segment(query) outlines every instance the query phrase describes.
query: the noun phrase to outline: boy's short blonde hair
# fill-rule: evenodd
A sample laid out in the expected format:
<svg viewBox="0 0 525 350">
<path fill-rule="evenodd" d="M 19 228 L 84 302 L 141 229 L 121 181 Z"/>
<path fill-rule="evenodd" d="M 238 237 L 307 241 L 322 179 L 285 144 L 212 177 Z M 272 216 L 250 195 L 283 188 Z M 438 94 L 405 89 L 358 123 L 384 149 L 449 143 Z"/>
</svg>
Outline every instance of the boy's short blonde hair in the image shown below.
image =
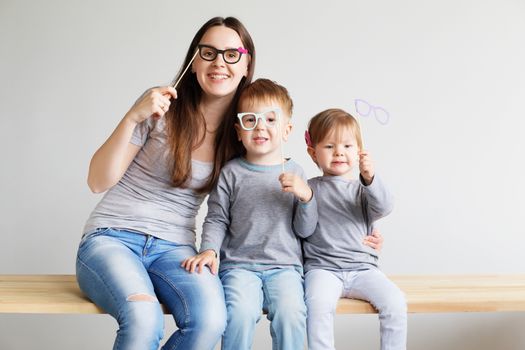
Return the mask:
<svg viewBox="0 0 525 350">
<path fill-rule="evenodd" d="M 363 146 L 361 132 L 359 124 L 353 116 L 341 109 L 328 109 L 315 115 L 309 122 L 308 127 L 309 140 L 310 142 L 309 146 L 314 147 L 320 142 L 321 142 L 329 135 L 334 131 L 336 138 L 340 138 L 343 131 L 350 130 L 355 136 L 359 149 L 362 150 Z"/>
<path fill-rule="evenodd" d="M 292 116 L 293 106 L 292 100 L 286 88 L 268 79 L 261 78 L 256 80 L 244 89 L 240 96 L 237 111 L 244 112 L 239 110 L 242 104 L 247 105 L 258 103 L 262 101 L 270 104 L 274 103 L 278 103 L 282 111 L 285 115 Z"/>
</svg>

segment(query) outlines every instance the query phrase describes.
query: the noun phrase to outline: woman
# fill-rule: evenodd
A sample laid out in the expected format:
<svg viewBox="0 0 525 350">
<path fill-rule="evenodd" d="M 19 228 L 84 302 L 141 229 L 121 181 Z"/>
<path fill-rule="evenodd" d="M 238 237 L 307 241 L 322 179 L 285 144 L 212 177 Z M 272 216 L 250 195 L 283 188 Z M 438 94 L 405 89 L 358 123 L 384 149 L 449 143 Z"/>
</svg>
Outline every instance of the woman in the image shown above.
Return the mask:
<svg viewBox="0 0 525 350">
<path fill-rule="evenodd" d="M 194 37 L 177 78 L 181 78 L 177 90 L 169 86 L 150 89 L 140 97 L 120 122 L 113 133 L 94 155 L 89 166 L 88 184 L 93 192 L 108 191 L 92 213 L 86 224 L 77 259 L 77 279 L 82 290 L 91 300 L 111 314 L 120 323 L 113 349 L 157 349 L 163 336 L 163 313 L 159 303 L 163 303 L 174 317 L 178 329 L 166 342 L 164 349 L 212 349 L 218 341 L 225 327 L 226 319 L 223 291 L 218 277 L 207 271 L 200 274 L 189 274 L 180 265 L 183 260 L 196 254 L 195 243 L 195 216 L 206 194 L 216 182 L 222 165 L 237 153 L 233 124 L 234 111 L 240 91 L 252 80 L 255 63 L 255 49 L 249 33 L 237 19 L 216 17 L 204 24 Z M 184 75 L 183 68 L 191 63 L 191 73 Z"/>
</svg>

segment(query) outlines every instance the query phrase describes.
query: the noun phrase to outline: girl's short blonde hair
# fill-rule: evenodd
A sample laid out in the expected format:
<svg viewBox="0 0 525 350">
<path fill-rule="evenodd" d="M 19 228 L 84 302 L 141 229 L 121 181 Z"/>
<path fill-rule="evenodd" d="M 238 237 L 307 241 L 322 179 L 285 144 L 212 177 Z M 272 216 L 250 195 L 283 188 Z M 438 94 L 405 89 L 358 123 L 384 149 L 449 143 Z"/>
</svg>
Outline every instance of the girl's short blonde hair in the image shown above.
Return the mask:
<svg viewBox="0 0 525 350">
<path fill-rule="evenodd" d="M 314 147 L 332 133 L 335 133 L 336 139 L 340 139 L 343 132 L 349 130 L 353 133 L 356 139 L 359 149 L 362 150 L 363 145 L 360 127 L 358 122 L 353 116 L 341 109 L 328 109 L 315 115 L 309 122 L 308 127 L 309 140 L 310 142 L 309 146 Z"/>
</svg>

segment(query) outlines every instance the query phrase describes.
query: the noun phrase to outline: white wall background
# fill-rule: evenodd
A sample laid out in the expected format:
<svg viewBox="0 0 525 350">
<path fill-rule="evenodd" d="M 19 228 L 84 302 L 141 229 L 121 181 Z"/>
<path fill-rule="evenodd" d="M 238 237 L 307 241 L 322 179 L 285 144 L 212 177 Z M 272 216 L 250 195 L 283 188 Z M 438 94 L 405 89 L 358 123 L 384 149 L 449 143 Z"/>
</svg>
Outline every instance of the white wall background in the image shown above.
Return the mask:
<svg viewBox="0 0 525 350">
<path fill-rule="evenodd" d="M 375 157 L 377 167 L 396 195 L 396 210 L 380 224 L 386 239 L 381 266 L 387 274 L 523 273 L 525 186 L 521 176 L 524 170 L 525 90 L 525 4 L 524 0 L 358 1 L 155 1 L 28 1 L 0 0 L 0 128 L 1 132 L 0 211 L 0 273 L 74 273 L 75 255 L 83 224 L 100 196 L 91 194 L 85 181 L 90 158 L 134 101 L 148 87 L 168 83 L 179 68 L 193 34 L 209 17 L 234 15 L 244 22 L 252 35 L 258 51 L 256 77 L 269 77 L 288 87 L 295 101 L 295 133 L 285 151 L 299 161 L 311 177 L 319 173 L 306 154 L 302 134 L 309 118 L 323 109 L 339 106 L 354 113 L 353 98 L 363 98 L 390 111 L 390 123 L 384 127 L 371 118 L 361 118 L 366 144 Z M 525 349 L 524 313 L 413 315 L 409 317 L 409 349 Z M 1 315 L 0 320 L 0 349 L 110 349 L 117 325 L 108 315 Z M 376 315 L 338 315 L 336 322 L 338 349 L 378 349 L 378 323 Z M 254 349 L 271 349 L 267 320 L 258 325 Z M 169 318 L 167 333 L 175 328 Z"/>
</svg>

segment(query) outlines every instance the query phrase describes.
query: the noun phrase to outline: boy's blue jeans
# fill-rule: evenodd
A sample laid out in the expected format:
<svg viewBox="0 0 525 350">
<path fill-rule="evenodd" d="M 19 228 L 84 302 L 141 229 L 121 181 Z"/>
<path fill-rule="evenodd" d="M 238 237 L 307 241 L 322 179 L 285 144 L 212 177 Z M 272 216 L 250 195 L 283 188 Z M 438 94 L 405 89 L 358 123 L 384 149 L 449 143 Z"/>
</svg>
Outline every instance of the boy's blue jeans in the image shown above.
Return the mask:
<svg viewBox="0 0 525 350">
<path fill-rule="evenodd" d="M 182 260 L 197 254 L 192 246 L 181 245 L 139 233 L 118 229 L 100 229 L 83 239 L 79 248 L 76 267 L 79 286 L 90 299 L 110 314 L 118 321 L 119 327 L 113 349 L 157 349 L 163 336 L 164 316 L 158 300 L 164 304 L 172 314 L 179 329 L 166 342 L 164 349 L 191 349 L 200 350 L 213 349 L 224 330 L 226 323 L 226 313 L 223 291 L 220 280 L 206 269 L 201 273 L 190 274 L 180 266 Z"/>
<path fill-rule="evenodd" d="M 306 306 L 304 301 L 303 280 L 301 273 L 292 268 L 279 268 L 263 271 L 253 271 L 242 268 L 232 268 L 221 271 L 220 275 L 224 290 L 227 310 L 228 320 L 222 343 L 222 350 L 238 350 L 251 349 L 255 327 L 261 316 L 263 308 L 267 313 L 267 317 L 270 321 L 270 331 L 272 338 L 272 346 L 274 350 L 296 350 L 304 348 L 306 328 Z"/>
</svg>

